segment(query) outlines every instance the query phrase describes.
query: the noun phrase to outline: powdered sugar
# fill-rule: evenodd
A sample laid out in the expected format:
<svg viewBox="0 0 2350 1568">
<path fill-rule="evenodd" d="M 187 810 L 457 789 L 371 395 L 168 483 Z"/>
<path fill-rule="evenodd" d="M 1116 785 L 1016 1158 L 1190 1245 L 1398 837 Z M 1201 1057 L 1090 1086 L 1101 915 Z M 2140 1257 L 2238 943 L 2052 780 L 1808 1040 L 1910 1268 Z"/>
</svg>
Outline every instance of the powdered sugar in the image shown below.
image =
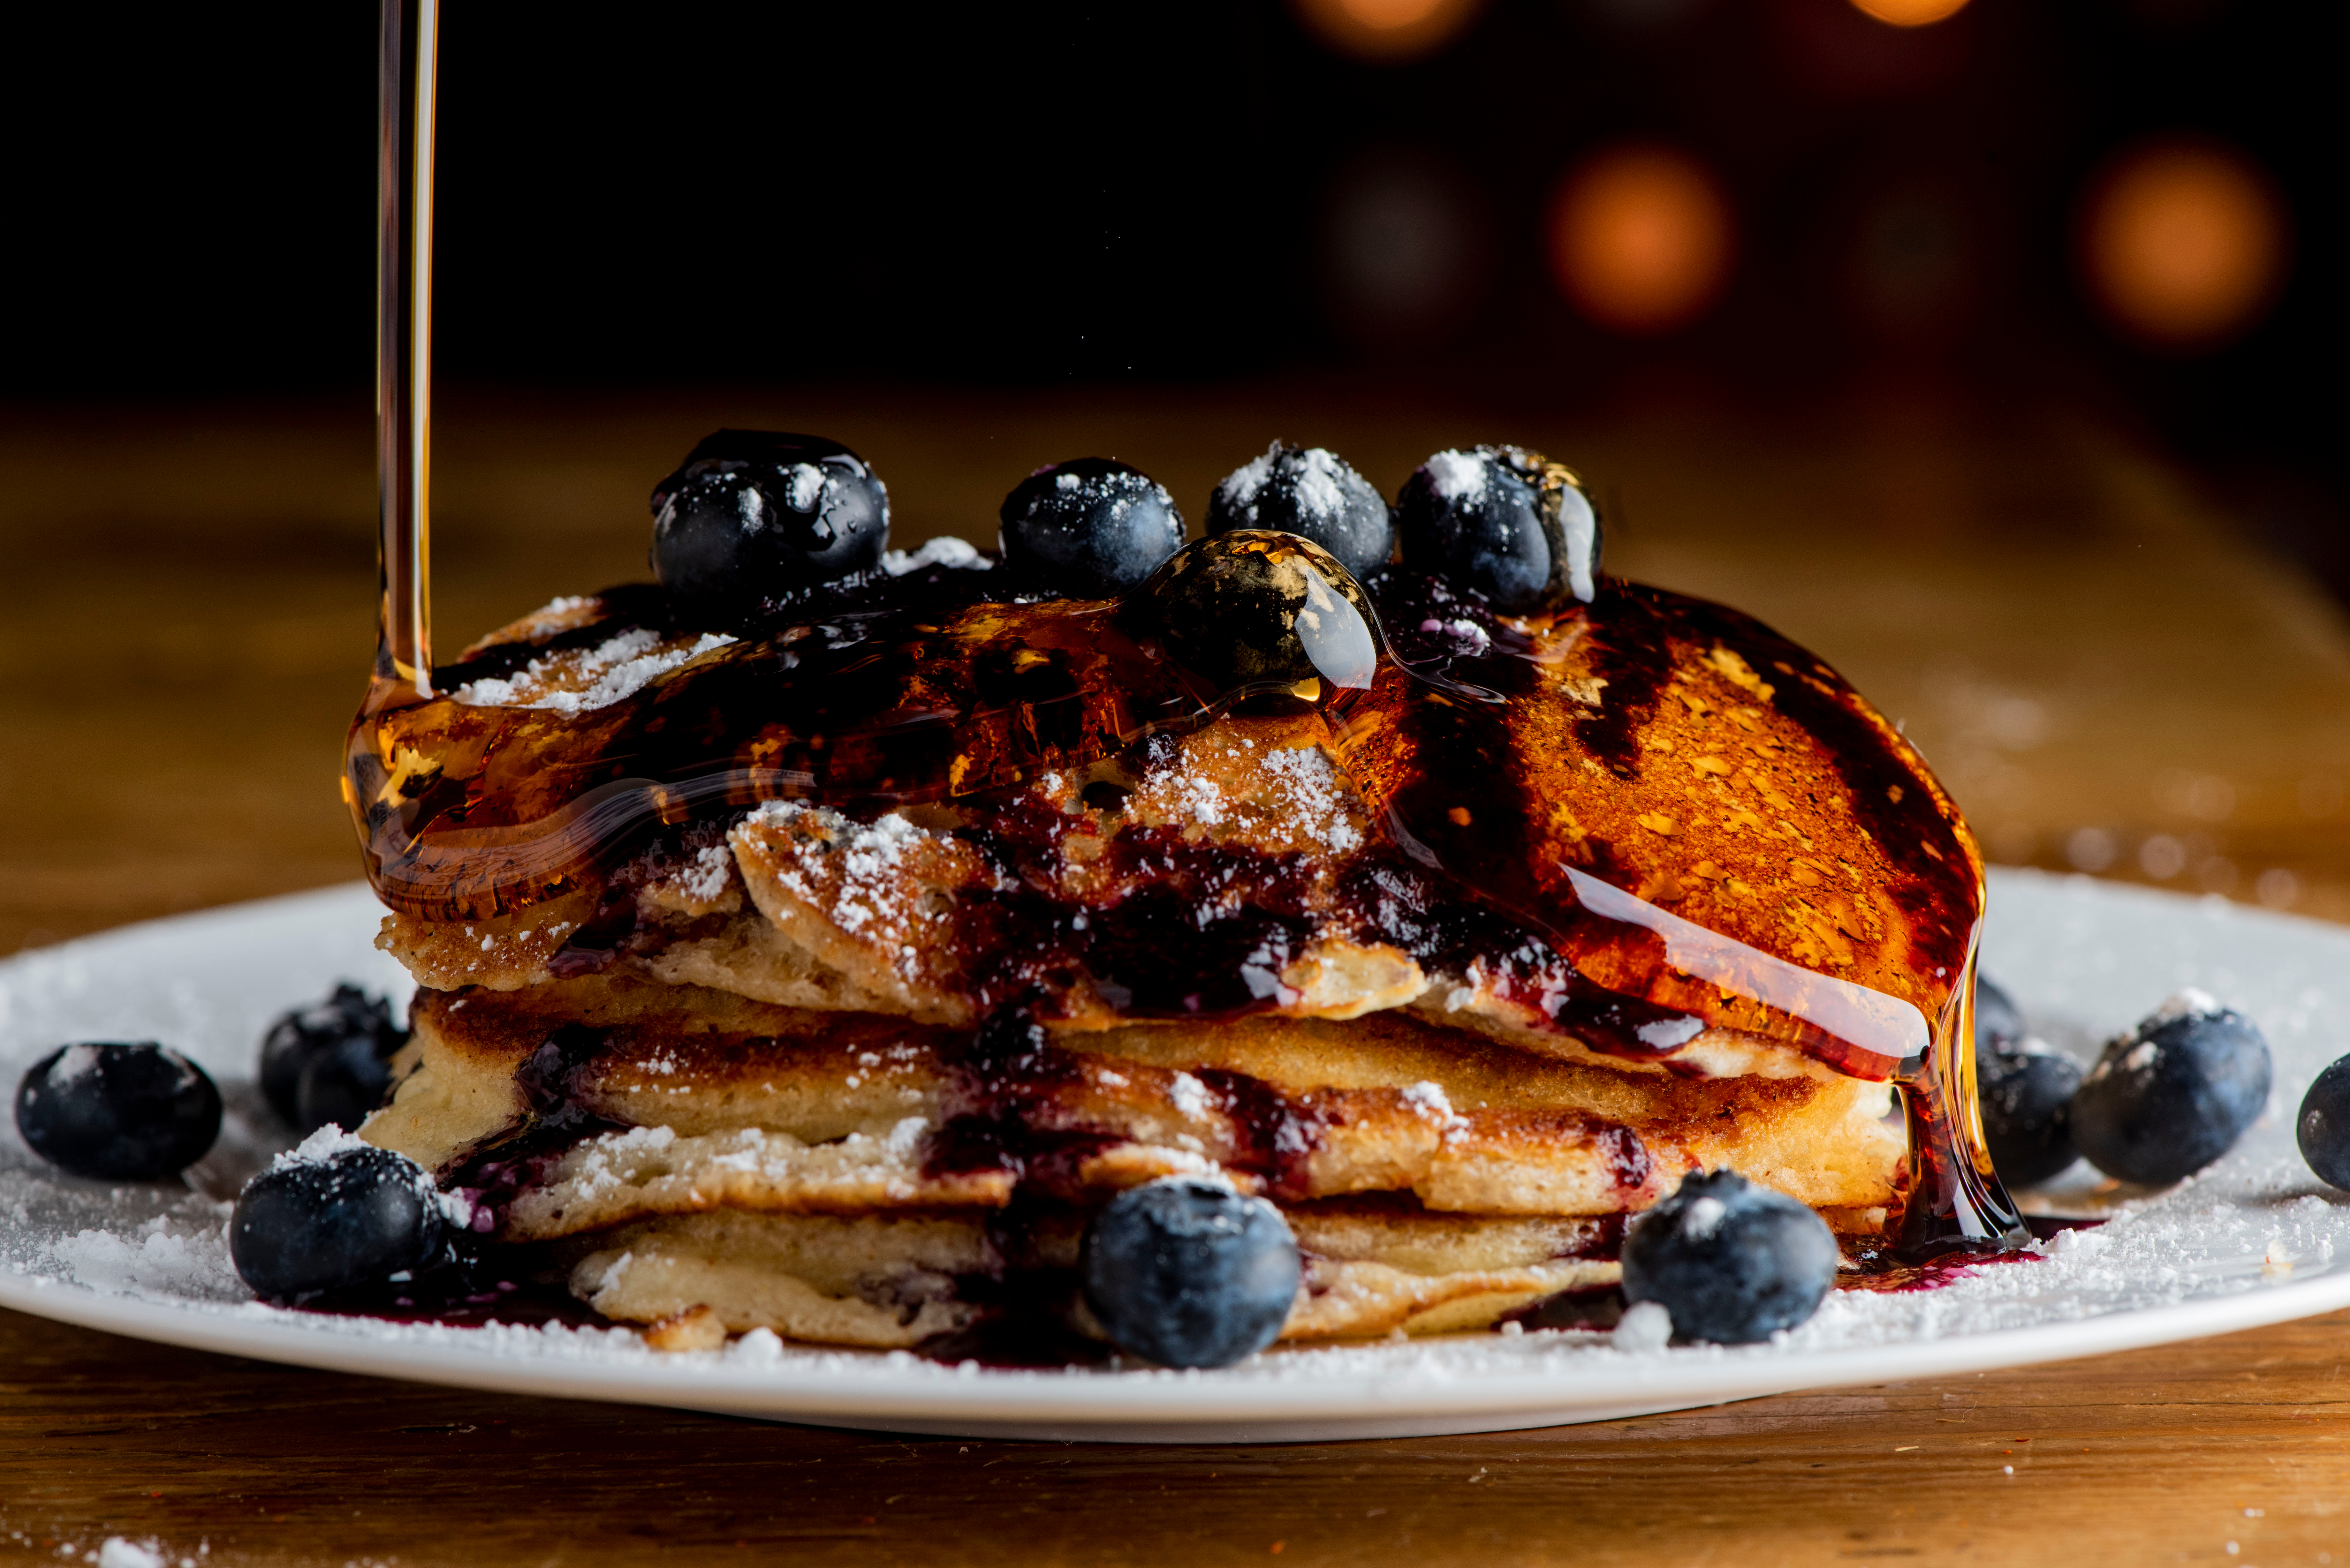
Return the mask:
<svg viewBox="0 0 2350 1568">
<path fill-rule="evenodd" d="M 689 644 L 664 647 L 660 634 L 642 627 L 619 633 L 592 649 L 560 652 L 534 659 L 520 674 L 511 678 L 481 680 L 463 685 L 451 694 L 454 701 L 471 706 L 526 708 L 572 713 L 602 709 L 633 695 L 657 678 L 737 640 L 724 634 L 703 634 Z"/>
<path fill-rule="evenodd" d="M 961 570 L 990 570 L 995 563 L 981 554 L 977 548 L 960 537 L 942 535 L 927 541 L 912 552 L 889 551 L 880 557 L 880 568 L 888 576 L 896 577 L 934 566 Z M 1063 475 L 1061 483 L 1066 486 L 1075 475 Z"/>
<path fill-rule="evenodd" d="M 1351 792 L 1326 754 L 1316 746 L 1270 750 L 1263 761 L 1265 772 L 1278 783 L 1275 795 L 1283 824 L 1296 836 L 1320 845 L 1336 855 L 1349 855 L 1362 846 L 1363 835 L 1351 819 Z"/>
<path fill-rule="evenodd" d="M 1718 1231 L 1727 1213 L 1726 1205 L 1719 1199 L 1710 1196 L 1700 1196 L 1691 1200 L 1682 1210 L 1679 1218 L 1678 1231 L 1683 1238 L 1693 1241 L 1702 1241 L 1712 1237 Z"/>
<path fill-rule="evenodd" d="M 1470 1127 L 1468 1119 L 1458 1113 L 1441 1086 L 1430 1081 L 1421 1081 L 1405 1086 L 1401 1092 L 1405 1103 L 1424 1117 L 1433 1123 L 1449 1140 L 1467 1132 Z"/>
<path fill-rule="evenodd" d="M 1165 769 L 1149 775 L 1135 794 L 1139 803 L 1175 824 L 1215 827 L 1226 821 L 1227 803 L 1221 788 L 1211 778 L 1179 769 Z"/>
<path fill-rule="evenodd" d="M 45 1075 L 47 1083 L 53 1088 L 65 1089 L 95 1074 L 99 1068 L 100 1052 L 95 1044 L 77 1044 L 65 1049 Z"/>
<path fill-rule="evenodd" d="M 1260 456 L 1236 469 L 1218 485 L 1217 497 L 1225 509 L 1251 522 L 1256 520 L 1258 498 L 1270 478 L 1283 449 L 1277 440 Z"/>
<path fill-rule="evenodd" d="M 1345 472 L 1339 459 L 1328 450 L 1317 447 L 1291 452 L 1276 441 L 1261 455 L 1229 474 L 1216 489 L 1220 509 L 1250 524 L 1260 521 L 1263 494 L 1277 477 L 1286 481 L 1299 518 L 1316 523 L 1335 522 L 1343 513 L 1346 504 Z"/>
<path fill-rule="evenodd" d="M 1309 519 L 1325 521 L 1336 519 L 1343 511 L 1345 497 L 1336 457 L 1325 448 L 1310 448 L 1298 454 L 1295 469 L 1295 496 L 1301 514 Z"/>
<path fill-rule="evenodd" d="M 276 1156 L 271 1168 L 281 1169 L 296 1167 L 327 1165 L 344 1153 L 371 1147 L 365 1141 L 330 1121 L 310 1134 L 296 1147 Z"/>
<path fill-rule="evenodd" d="M 678 877 L 678 885 L 687 897 L 702 903 L 713 902 L 723 895 L 734 868 L 732 849 L 722 843 L 706 846 L 697 852 L 693 860 Z"/>
<path fill-rule="evenodd" d="M 1450 449 L 1432 455 L 1423 465 L 1440 498 L 1455 505 L 1473 504 L 1482 499 L 1487 483 L 1487 459 L 1475 452 Z"/>
<path fill-rule="evenodd" d="M 1610 1336 L 1611 1347 L 1618 1351 L 1635 1355 L 1648 1355 L 1663 1351 L 1669 1344 L 1674 1330 L 1669 1311 L 1660 1303 L 1651 1301 L 1634 1303 L 1626 1309 Z"/>
<path fill-rule="evenodd" d="M 813 463 L 795 463 L 788 472 L 786 496 L 788 505 L 795 512 L 810 514 L 817 510 L 825 490 L 827 477 L 822 468 Z"/>
<path fill-rule="evenodd" d="M 2215 1016 L 2226 1010 L 2210 992 L 2195 987 L 2184 987 L 2170 994 L 2144 1022 L 2150 1027 L 2189 1017 Z"/>
<path fill-rule="evenodd" d="M 1198 1120 L 1208 1116 L 1215 1107 L 1216 1100 L 1203 1083 L 1188 1073 L 1177 1072 L 1169 1085 L 1169 1097 L 1179 1114 L 1191 1120 Z"/>
</svg>

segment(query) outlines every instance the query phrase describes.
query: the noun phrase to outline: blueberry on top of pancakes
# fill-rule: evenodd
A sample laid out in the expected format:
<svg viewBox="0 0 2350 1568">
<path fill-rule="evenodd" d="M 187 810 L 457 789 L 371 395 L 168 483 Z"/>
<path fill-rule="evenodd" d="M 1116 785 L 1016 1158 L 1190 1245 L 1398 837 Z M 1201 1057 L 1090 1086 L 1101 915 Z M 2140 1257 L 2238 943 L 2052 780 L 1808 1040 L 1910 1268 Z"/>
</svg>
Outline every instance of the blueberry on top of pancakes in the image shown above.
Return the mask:
<svg viewBox="0 0 2350 1568">
<path fill-rule="evenodd" d="M 1029 590 L 1072 598 L 1108 598 L 1138 584 L 1182 545 L 1186 526 L 1169 493 L 1146 474 L 1117 460 L 1089 457 L 1050 464 L 1035 471 L 1006 496 L 1000 512 L 1000 544 L 1005 566 L 1015 581 Z"/>
<path fill-rule="evenodd" d="M 1308 681 L 1357 690 L 1371 686 L 1380 641 L 1367 597 L 1351 573 L 1324 548 L 1297 535 L 1257 530 L 1236 530 L 1193 542 L 1170 559 L 1137 592 L 1140 608 L 1178 665 L 1219 695 L 1246 688 L 1292 687 L 1299 696 L 1316 697 L 1320 690 L 1302 690 Z"/>
<path fill-rule="evenodd" d="M 1206 526 L 1211 535 L 1240 529 L 1276 530 L 1303 535 L 1326 550 L 1358 577 L 1367 576 L 1388 563 L 1396 535 L 1388 504 L 1375 487 L 1347 462 L 1325 448 L 1302 449 L 1276 442 L 1263 454 L 1227 475 L 1211 494 Z"/>
<path fill-rule="evenodd" d="M 1481 594 L 1496 610 L 1513 615 L 1540 613 L 1594 598 L 1602 543 L 1599 519 L 1575 472 L 1530 451 L 1512 446 L 1480 445 L 1472 450 L 1450 450 L 1434 454 L 1408 478 L 1398 499 L 1397 515 L 1405 563 Z"/>
<path fill-rule="evenodd" d="M 739 621 L 803 590 L 869 571 L 879 564 L 887 544 L 889 505 L 883 483 L 853 451 L 824 437 L 723 429 L 702 441 L 651 493 L 655 523 L 650 559 L 656 575 L 688 616 L 720 622 Z"/>
</svg>

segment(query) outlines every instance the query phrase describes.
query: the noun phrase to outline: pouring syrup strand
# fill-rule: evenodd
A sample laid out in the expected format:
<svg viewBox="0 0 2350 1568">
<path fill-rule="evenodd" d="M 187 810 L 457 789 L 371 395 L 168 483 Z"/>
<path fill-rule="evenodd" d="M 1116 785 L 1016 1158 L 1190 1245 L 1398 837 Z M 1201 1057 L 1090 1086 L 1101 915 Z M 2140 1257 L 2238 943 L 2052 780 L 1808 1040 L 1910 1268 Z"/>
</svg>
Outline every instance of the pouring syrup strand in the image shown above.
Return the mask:
<svg viewBox="0 0 2350 1568">
<path fill-rule="evenodd" d="M 369 711 L 411 702 L 432 694 L 429 607 L 429 427 L 432 239 L 437 0 L 382 0 L 379 125 L 377 434 L 379 493 L 380 636 Z"/>
</svg>

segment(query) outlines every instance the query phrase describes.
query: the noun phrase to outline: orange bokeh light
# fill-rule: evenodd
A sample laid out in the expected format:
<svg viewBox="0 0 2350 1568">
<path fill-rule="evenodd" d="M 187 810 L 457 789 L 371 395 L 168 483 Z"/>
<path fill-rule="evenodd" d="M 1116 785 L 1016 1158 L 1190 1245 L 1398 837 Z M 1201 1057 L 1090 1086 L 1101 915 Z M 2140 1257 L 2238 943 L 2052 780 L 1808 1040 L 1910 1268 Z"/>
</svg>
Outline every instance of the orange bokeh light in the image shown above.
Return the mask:
<svg viewBox="0 0 2350 1568">
<path fill-rule="evenodd" d="M 1549 233 L 1555 279 L 1580 311 L 1598 325 L 1627 334 L 1668 331 L 1694 318 L 1713 303 L 1728 275 L 1732 250 L 1732 228 L 1728 204 L 1711 173 L 1693 159 L 1670 148 L 1630 147 L 1603 152 L 1586 161 L 1563 182 L 1553 204 Z"/>
<path fill-rule="evenodd" d="M 2220 342 L 2249 325 L 2267 303 L 2282 274 L 2287 249 L 2284 213 L 2266 178 L 2241 156 L 2215 146 L 2171 142 L 2143 148 L 2116 161 L 2094 186 L 2085 208 L 2080 254 L 2092 293 L 2116 324 L 2133 336 L 2160 346 L 2191 348 Z"/>
<path fill-rule="evenodd" d="M 1944 20 L 1965 7 L 1970 0 L 1852 0 L 1853 5 L 1866 15 L 1892 26 L 1903 27 L 1923 26 Z"/>
<path fill-rule="evenodd" d="M 1399 60 L 1427 53 L 1449 40 L 1473 17 L 1481 0 L 1293 0 L 1299 16 L 1322 39 L 1350 54 L 1374 60 Z"/>
</svg>

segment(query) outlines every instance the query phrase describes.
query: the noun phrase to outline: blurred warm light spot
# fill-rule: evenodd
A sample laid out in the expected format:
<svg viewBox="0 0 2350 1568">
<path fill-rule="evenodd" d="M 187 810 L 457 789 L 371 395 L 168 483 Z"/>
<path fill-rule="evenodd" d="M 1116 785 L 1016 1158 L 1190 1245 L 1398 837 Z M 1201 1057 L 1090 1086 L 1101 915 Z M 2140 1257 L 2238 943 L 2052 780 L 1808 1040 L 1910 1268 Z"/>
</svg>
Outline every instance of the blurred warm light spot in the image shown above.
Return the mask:
<svg viewBox="0 0 2350 1568">
<path fill-rule="evenodd" d="M 1963 9 L 1970 0 L 1851 0 L 1856 8 L 1878 20 L 1896 26 L 1908 27 L 1924 26 L 1942 20 Z"/>
<path fill-rule="evenodd" d="M 2085 206 L 2080 240 L 2088 285 L 2100 305 L 2125 331 L 2154 344 L 2190 348 L 2217 342 L 2248 325 L 2266 304 L 2284 267 L 2286 239 L 2283 213 L 2265 177 L 2238 154 L 2209 145 L 2177 143 L 2147 147 L 2122 157 L 2093 187 Z"/>
<path fill-rule="evenodd" d="M 1474 15 L 1481 0 L 1293 0 L 1301 17 L 1325 41 L 1350 54 L 1369 59 L 1398 60 L 1427 53 L 1452 38 Z"/>
<path fill-rule="evenodd" d="M 1727 202 L 1708 170 L 1686 155 L 1669 149 L 1636 147 L 1599 153 L 1577 169 L 1562 183 L 1553 206 L 1549 233 L 1552 266 L 1556 282 L 1583 314 L 1603 327 L 1629 334 L 1667 330 L 1690 321 L 1714 301 L 1729 272 L 1733 242 Z"/>
</svg>

